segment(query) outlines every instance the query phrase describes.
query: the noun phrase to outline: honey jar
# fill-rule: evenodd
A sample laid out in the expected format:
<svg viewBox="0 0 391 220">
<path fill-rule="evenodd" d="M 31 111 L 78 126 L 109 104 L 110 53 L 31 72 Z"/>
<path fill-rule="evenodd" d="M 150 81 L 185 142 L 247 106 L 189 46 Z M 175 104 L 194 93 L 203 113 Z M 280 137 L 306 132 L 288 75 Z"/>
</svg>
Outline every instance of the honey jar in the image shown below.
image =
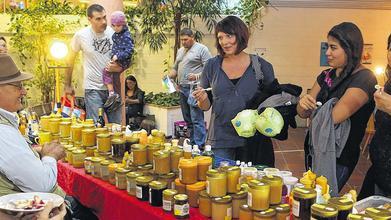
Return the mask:
<svg viewBox="0 0 391 220">
<path fill-rule="evenodd" d="M 333 206 L 321 204 L 313 204 L 311 207 L 311 219 L 316 220 L 337 220 L 338 212 L 338 210 Z"/>
<path fill-rule="evenodd" d="M 162 174 L 166 174 L 170 172 L 170 157 L 169 151 L 162 150 L 154 152 L 153 157 L 153 169 L 155 172 L 155 173 L 160 175 Z"/>
<path fill-rule="evenodd" d="M 142 173 L 147 176 L 150 175 L 151 169 L 153 172 L 153 168 L 152 164 L 145 164 L 147 165 L 139 166 L 137 167 L 138 171 Z"/>
<path fill-rule="evenodd" d="M 203 181 L 207 180 L 206 179 L 206 174 L 211 168 L 212 170 L 212 158 L 207 156 L 199 156 L 195 158 L 197 160 L 198 172 L 198 180 Z"/>
<path fill-rule="evenodd" d="M 351 199 L 340 197 L 333 197 L 335 198 L 331 198 L 328 200 L 328 204 L 332 205 L 338 209 L 338 220 L 343 219 L 347 219 L 347 216 L 351 213 L 353 206 L 353 202 Z"/>
<path fill-rule="evenodd" d="M 276 207 L 275 206 L 276 216 L 276 220 L 286 220 L 290 218 L 290 205 L 288 204 L 281 204 Z"/>
<path fill-rule="evenodd" d="M 184 184 L 192 184 L 196 182 L 197 182 L 198 171 L 197 168 L 197 161 L 193 159 L 187 159 L 181 158 L 179 162 L 179 177 L 180 181 Z"/>
<path fill-rule="evenodd" d="M 186 193 L 188 196 L 188 201 L 190 206 L 193 207 L 198 207 L 198 203 L 199 193 L 204 190 L 205 190 L 206 186 L 206 183 L 201 181 L 193 184 L 186 185 Z"/>
<path fill-rule="evenodd" d="M 212 201 L 212 219 L 231 219 L 232 217 L 232 200 L 231 196 L 227 195 L 228 196 L 213 198 Z"/>
<path fill-rule="evenodd" d="M 227 192 L 230 193 L 236 193 L 239 191 L 238 184 L 239 186 L 239 181 L 241 173 L 241 169 L 239 167 L 233 166 L 234 167 L 229 167 L 226 172 L 227 172 Z"/>
<path fill-rule="evenodd" d="M 371 218 L 378 220 L 386 220 L 391 219 L 391 211 L 390 211 L 387 209 L 371 207 L 365 209 L 365 214 L 369 216 Z"/>
<path fill-rule="evenodd" d="M 158 181 L 162 181 L 167 183 L 167 188 L 170 189 L 175 189 L 175 181 L 174 183 L 176 176 L 174 173 L 169 173 L 167 174 L 159 175 L 158 177 Z"/>
<path fill-rule="evenodd" d="M 95 128 L 95 131 L 96 135 L 101 134 L 109 134 L 108 131 L 109 130 L 105 127 L 101 128 Z"/>
<path fill-rule="evenodd" d="M 83 129 L 82 132 L 82 145 L 85 147 L 95 146 L 96 144 L 96 137 L 95 130 L 93 129 Z"/>
<path fill-rule="evenodd" d="M 102 160 L 100 163 L 100 170 L 101 168 L 100 174 L 100 178 L 103 180 L 107 182 L 109 181 L 109 174 L 110 176 L 108 166 L 115 163 L 115 161 L 109 160 Z"/>
<path fill-rule="evenodd" d="M 70 137 L 70 132 L 71 122 L 60 122 L 59 129 L 60 137 L 63 138 Z"/>
<path fill-rule="evenodd" d="M 115 185 L 116 180 L 115 179 L 115 170 L 118 168 L 124 168 L 124 165 L 121 163 L 112 163 L 108 165 L 109 178 L 109 182 L 111 185 Z"/>
<path fill-rule="evenodd" d="M 248 183 L 249 187 L 247 201 L 248 206 L 253 210 L 257 211 L 261 211 L 266 210 L 269 208 L 270 186 L 269 184 L 262 182 L 258 180 L 250 180 Z"/>
<path fill-rule="evenodd" d="M 349 214 L 347 219 L 350 220 L 374 220 L 374 219 L 369 217 L 368 215 L 364 214 Z"/>
<path fill-rule="evenodd" d="M 101 152 L 110 152 L 111 150 L 111 138 L 110 134 L 106 133 L 96 134 L 97 142 L 97 150 Z"/>
<path fill-rule="evenodd" d="M 253 212 L 249 207 L 249 206 L 245 204 L 245 205 L 240 206 L 239 215 L 239 219 L 242 220 L 253 220 Z"/>
<path fill-rule="evenodd" d="M 270 204 L 273 205 L 277 205 L 281 203 L 282 193 L 282 187 L 283 183 L 282 178 L 278 176 L 267 175 L 262 178 L 262 181 L 270 185 Z"/>
<path fill-rule="evenodd" d="M 71 138 L 73 141 L 74 142 L 81 142 L 82 140 L 82 132 L 83 126 L 79 125 L 72 125 L 71 128 Z"/>
<path fill-rule="evenodd" d="M 126 175 L 131 171 L 129 169 L 118 167 L 115 171 L 115 182 L 116 188 L 122 190 L 126 190 L 127 188 L 127 179 Z"/>
<path fill-rule="evenodd" d="M 136 195 L 136 178 L 144 175 L 140 172 L 133 171 L 133 172 L 126 173 L 128 174 L 126 175 L 127 181 L 127 191 L 129 195 L 134 196 Z"/>
<path fill-rule="evenodd" d="M 125 137 L 126 143 L 126 151 L 131 152 L 131 147 L 133 144 L 137 144 L 139 143 L 139 139 L 137 138 L 135 138 L 131 136 L 127 136 Z"/>
<path fill-rule="evenodd" d="M 252 219 L 257 220 L 274 220 L 276 215 L 276 211 L 275 210 L 270 208 L 271 209 L 269 209 L 262 211 L 258 211 L 253 213 L 254 218 Z"/>
<path fill-rule="evenodd" d="M 172 212 L 174 204 L 174 197 L 177 193 L 177 191 L 173 189 L 167 189 L 163 191 L 163 210 L 167 212 Z"/>
<path fill-rule="evenodd" d="M 54 134 L 58 134 L 59 132 L 59 127 L 61 119 L 59 118 L 53 118 L 49 119 L 49 128 L 51 133 Z"/>
<path fill-rule="evenodd" d="M 46 131 L 46 132 L 50 131 L 50 116 L 44 116 L 46 115 L 40 117 L 40 124 L 41 130 Z"/>
<path fill-rule="evenodd" d="M 84 166 L 84 160 L 86 157 L 86 151 L 82 149 L 77 149 L 72 151 L 72 163 L 73 167 L 78 168 L 83 168 Z"/>
<path fill-rule="evenodd" d="M 149 201 L 150 205 L 159 207 L 162 206 L 163 196 L 163 191 L 167 188 L 167 184 L 164 182 L 155 181 L 151 181 L 149 184 Z"/>
<path fill-rule="evenodd" d="M 310 188 L 301 188 L 295 187 L 292 192 L 293 193 L 292 212 L 294 216 L 295 217 L 299 219 L 310 219 L 311 217 L 311 206 L 315 203 L 316 195 L 316 191 Z"/>
<path fill-rule="evenodd" d="M 97 149 L 96 146 L 89 146 L 91 147 L 86 147 L 86 155 L 90 157 L 93 157 L 94 155 L 94 151 Z"/>
<path fill-rule="evenodd" d="M 222 197 L 226 195 L 227 193 L 227 177 L 225 172 L 220 172 L 216 170 L 212 169 L 207 172 L 207 180 L 206 182 L 207 186 L 207 190 L 206 190 L 210 197 Z"/>
<path fill-rule="evenodd" d="M 100 162 L 105 159 L 104 158 L 98 157 L 92 157 L 91 160 L 91 172 L 92 176 L 97 177 L 95 178 L 100 178 Z"/>
<path fill-rule="evenodd" d="M 67 158 L 68 160 L 67 156 L 68 158 L 68 148 L 73 148 L 73 145 L 72 144 L 68 144 L 66 145 L 62 145 L 64 146 L 64 150 L 66 154 L 66 155 L 63 159 L 64 162 L 68 162 Z"/>
<path fill-rule="evenodd" d="M 232 218 L 239 218 L 239 214 L 240 206 L 247 204 L 247 192 L 245 191 L 240 191 L 234 194 L 231 194 L 232 200 Z"/>
<path fill-rule="evenodd" d="M 60 141 L 60 134 L 58 133 L 56 134 L 52 133 L 52 141 Z"/>
<path fill-rule="evenodd" d="M 67 162 L 71 165 L 73 164 L 73 156 L 72 152 L 77 149 L 79 148 L 73 147 L 69 147 L 67 148 L 66 149 L 66 158 Z"/>
<path fill-rule="evenodd" d="M 121 160 L 123 158 L 126 151 L 125 139 L 112 139 L 111 141 L 112 145 L 111 150 L 111 154 L 113 157 L 114 158 Z"/>
<path fill-rule="evenodd" d="M 84 169 L 86 174 L 91 174 L 91 166 L 92 160 L 91 162 L 92 157 L 86 157 L 84 160 Z"/>
<path fill-rule="evenodd" d="M 182 183 L 181 182 L 179 178 L 177 178 L 177 180 L 176 178 L 174 182 L 175 184 L 175 191 L 176 189 L 178 193 L 181 194 L 186 194 L 186 185 Z"/>
<path fill-rule="evenodd" d="M 145 165 L 147 162 L 147 152 L 146 147 L 145 145 L 137 144 L 133 144 L 131 147 L 132 150 L 133 160 L 132 160 L 134 165 Z"/>
<path fill-rule="evenodd" d="M 153 163 L 153 156 L 154 152 L 161 150 L 161 146 L 160 143 L 154 143 L 156 144 L 151 144 L 147 146 L 147 162 L 151 164 Z"/>
<path fill-rule="evenodd" d="M 211 205 L 211 199 L 205 190 L 204 190 L 199 193 L 199 210 L 202 215 L 209 218 L 211 217 L 212 208 Z"/>
<path fill-rule="evenodd" d="M 149 176 L 141 176 L 136 178 L 136 196 L 139 200 L 144 201 L 149 201 L 149 184 L 152 180 L 153 182 L 153 177 Z"/>
<path fill-rule="evenodd" d="M 185 194 L 178 194 L 174 196 L 174 217 L 178 219 L 184 219 L 189 218 L 190 214 L 189 211 L 188 196 Z"/>
<path fill-rule="evenodd" d="M 178 148 L 174 150 L 172 150 L 170 151 L 171 161 L 170 160 L 171 170 L 172 172 L 176 172 L 179 171 L 179 161 L 182 156 L 183 158 L 183 150 Z"/>
</svg>

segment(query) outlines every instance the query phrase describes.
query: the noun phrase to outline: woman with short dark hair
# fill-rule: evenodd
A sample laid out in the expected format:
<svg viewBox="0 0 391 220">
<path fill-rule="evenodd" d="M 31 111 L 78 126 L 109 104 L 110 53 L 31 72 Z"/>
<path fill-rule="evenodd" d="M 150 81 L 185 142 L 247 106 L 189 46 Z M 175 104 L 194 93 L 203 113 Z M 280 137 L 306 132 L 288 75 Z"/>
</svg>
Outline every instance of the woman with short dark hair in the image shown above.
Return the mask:
<svg viewBox="0 0 391 220">
<path fill-rule="evenodd" d="M 218 22 L 215 29 L 216 47 L 220 54 L 208 60 L 201 76 L 200 85 L 193 94 L 197 100 L 199 107 L 205 111 L 212 107 L 212 112 L 208 132 L 207 144 L 212 145 L 213 150 L 217 156 L 229 159 L 240 159 L 247 158 L 247 155 L 242 155 L 247 151 L 246 138 L 239 137 L 230 121 L 240 112 L 248 107 L 253 99 L 258 89 L 259 83 L 256 77 L 255 71 L 252 67 L 253 56 L 243 51 L 247 46 L 249 38 L 249 32 L 248 28 L 242 20 L 235 16 L 228 16 Z M 272 65 L 261 57 L 257 56 L 253 58 L 260 64 L 264 77 L 261 83 L 266 84 L 271 83 L 274 79 L 274 73 Z M 264 142 L 268 147 L 272 149 L 272 144 L 270 138 L 265 137 Z M 211 87 L 211 92 L 206 92 L 201 88 L 208 88 Z"/>
<path fill-rule="evenodd" d="M 138 86 L 138 84 L 136 78 L 132 75 L 128 75 L 125 81 L 125 92 L 126 114 L 126 123 L 128 126 L 131 122 L 133 126 L 136 126 L 132 129 L 138 128 L 141 122 L 141 120 L 139 120 L 143 115 L 144 100 L 144 96 L 145 92 L 141 90 Z"/>
</svg>

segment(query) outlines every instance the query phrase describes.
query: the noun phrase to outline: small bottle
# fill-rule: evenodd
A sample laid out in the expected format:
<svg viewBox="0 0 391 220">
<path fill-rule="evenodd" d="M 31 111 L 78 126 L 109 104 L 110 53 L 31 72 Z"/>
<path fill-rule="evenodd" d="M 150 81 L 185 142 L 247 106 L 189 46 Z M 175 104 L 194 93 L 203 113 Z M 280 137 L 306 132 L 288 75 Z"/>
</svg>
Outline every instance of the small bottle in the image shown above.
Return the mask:
<svg viewBox="0 0 391 220">
<path fill-rule="evenodd" d="M 99 108 L 98 111 L 98 119 L 96 123 L 96 127 L 99 128 L 103 128 L 105 126 L 105 122 L 103 116 L 103 108 Z"/>
<path fill-rule="evenodd" d="M 236 162 L 236 166 L 240 167 L 241 162 L 239 161 L 241 160 L 237 160 Z"/>
<path fill-rule="evenodd" d="M 189 141 L 189 139 L 185 139 L 183 143 L 184 158 L 187 159 L 191 159 L 192 155 L 192 146 L 188 143 Z"/>
<path fill-rule="evenodd" d="M 252 162 L 251 161 L 247 163 L 248 168 L 249 167 L 252 167 Z"/>
<path fill-rule="evenodd" d="M 212 166 L 214 169 L 215 165 L 215 157 L 213 151 L 211 149 L 211 145 L 205 145 L 204 151 L 202 153 L 203 156 L 208 156 L 212 158 Z"/>
<path fill-rule="evenodd" d="M 193 145 L 192 153 L 192 157 L 194 158 L 201 155 L 201 151 L 199 149 L 198 145 Z"/>
</svg>

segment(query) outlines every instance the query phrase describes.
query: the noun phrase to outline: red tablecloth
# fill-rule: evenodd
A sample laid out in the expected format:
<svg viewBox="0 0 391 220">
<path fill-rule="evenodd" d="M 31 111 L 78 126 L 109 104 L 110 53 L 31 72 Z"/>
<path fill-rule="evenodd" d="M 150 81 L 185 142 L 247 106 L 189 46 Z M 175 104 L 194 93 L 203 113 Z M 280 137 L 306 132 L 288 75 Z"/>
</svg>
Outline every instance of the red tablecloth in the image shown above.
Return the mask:
<svg viewBox="0 0 391 220">
<path fill-rule="evenodd" d="M 94 210 L 98 217 L 102 220 L 140 219 L 144 220 L 163 219 L 175 219 L 171 213 L 164 212 L 162 208 L 150 206 L 148 202 L 139 201 L 136 197 L 129 196 L 126 191 L 117 189 L 112 185 L 99 179 L 95 178 L 90 175 L 85 174 L 84 169 L 77 169 L 66 163 L 58 162 L 58 183 L 65 191 L 69 195 L 73 196 L 77 199 L 84 205 Z M 198 209 L 192 208 L 190 210 L 190 215 L 191 219 L 207 219 L 200 214 Z"/>
</svg>

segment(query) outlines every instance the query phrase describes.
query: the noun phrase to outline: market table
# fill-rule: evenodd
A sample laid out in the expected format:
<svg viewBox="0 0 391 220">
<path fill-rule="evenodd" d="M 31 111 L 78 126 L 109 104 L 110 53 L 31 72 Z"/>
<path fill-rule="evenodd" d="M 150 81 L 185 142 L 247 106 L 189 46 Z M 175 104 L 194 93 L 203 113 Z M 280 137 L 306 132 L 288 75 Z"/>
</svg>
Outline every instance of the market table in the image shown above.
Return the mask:
<svg viewBox="0 0 391 220">
<path fill-rule="evenodd" d="M 73 196 L 77 199 L 84 205 L 94 210 L 94 211 L 101 220 L 139 219 L 147 220 L 160 219 L 175 219 L 172 213 L 168 213 L 163 211 L 162 207 L 153 207 L 147 202 L 141 201 L 134 197 L 127 194 L 126 190 L 119 190 L 114 186 L 109 183 L 93 177 L 85 173 L 83 169 L 75 168 L 67 163 L 59 161 L 58 164 L 58 183 L 64 190 L 67 194 Z M 203 217 L 196 208 L 190 208 L 190 219 L 206 219 L 208 218 Z"/>
</svg>

